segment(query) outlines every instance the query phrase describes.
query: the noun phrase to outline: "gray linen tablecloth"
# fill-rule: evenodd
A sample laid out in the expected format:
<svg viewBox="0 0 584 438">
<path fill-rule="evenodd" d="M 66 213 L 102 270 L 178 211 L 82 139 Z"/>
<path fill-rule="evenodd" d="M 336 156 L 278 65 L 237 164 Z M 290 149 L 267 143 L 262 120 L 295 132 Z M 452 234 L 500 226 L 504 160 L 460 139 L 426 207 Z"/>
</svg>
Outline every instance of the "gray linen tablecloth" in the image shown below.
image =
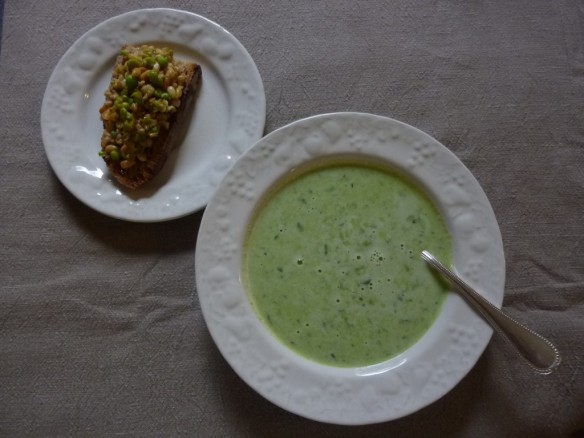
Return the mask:
<svg viewBox="0 0 584 438">
<path fill-rule="evenodd" d="M 269 437 L 324 436 L 584 437 L 584 221 L 584 3 L 574 0 L 464 1 L 300 1 L 296 2 L 230 1 L 69 1 L 7 0 L 4 7 L 0 61 L 0 212 L 0 436 L 188 436 Z M 564 357 L 562 365 L 552 376 L 534 376 L 499 337 L 495 336 L 473 370 L 449 394 L 417 413 L 389 423 L 358 427 L 333 426 L 303 419 L 272 405 L 238 378 L 218 352 L 203 321 L 195 290 L 194 253 L 202 211 L 167 223 L 137 224 L 109 218 L 88 208 L 69 193 L 57 179 L 46 158 L 40 132 L 40 106 L 48 78 L 61 56 L 82 34 L 105 19 L 130 10 L 166 6 L 198 13 L 228 28 L 251 53 L 263 77 L 267 102 L 266 133 L 300 118 L 325 112 L 360 111 L 392 117 L 421 128 L 450 148 L 474 174 L 489 197 L 501 227 L 507 264 L 505 310 L 556 342 Z"/>
</svg>

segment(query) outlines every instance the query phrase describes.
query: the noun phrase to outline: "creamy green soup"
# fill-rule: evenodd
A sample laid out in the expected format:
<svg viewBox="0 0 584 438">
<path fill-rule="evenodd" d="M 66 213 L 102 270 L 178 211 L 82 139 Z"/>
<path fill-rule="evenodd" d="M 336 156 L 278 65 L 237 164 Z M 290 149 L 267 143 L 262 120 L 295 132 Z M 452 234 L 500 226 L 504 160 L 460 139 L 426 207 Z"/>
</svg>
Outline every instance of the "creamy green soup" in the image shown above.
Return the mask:
<svg viewBox="0 0 584 438">
<path fill-rule="evenodd" d="M 451 239 L 441 216 L 430 200 L 415 186 L 399 176 L 365 164 L 337 164 L 310 170 L 293 180 L 282 184 L 280 188 L 266 198 L 250 225 L 244 248 L 242 277 L 251 302 L 259 317 L 282 343 L 307 358 L 323 364 L 341 367 L 365 366 L 381 362 L 402 352 L 412 345 L 430 328 L 440 311 L 448 288 L 430 270 L 420 258 L 421 250 L 428 249 L 440 259 L 451 261 Z"/>
</svg>

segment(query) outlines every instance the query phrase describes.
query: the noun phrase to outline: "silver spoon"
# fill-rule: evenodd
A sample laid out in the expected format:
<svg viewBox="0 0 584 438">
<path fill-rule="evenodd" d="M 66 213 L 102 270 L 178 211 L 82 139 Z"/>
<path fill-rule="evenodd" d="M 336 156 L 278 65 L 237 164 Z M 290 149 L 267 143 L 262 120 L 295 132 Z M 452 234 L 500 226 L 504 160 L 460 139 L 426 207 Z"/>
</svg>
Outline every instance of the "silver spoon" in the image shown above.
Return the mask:
<svg viewBox="0 0 584 438">
<path fill-rule="evenodd" d="M 514 346 L 520 355 L 532 369 L 541 374 L 549 374 L 560 364 L 561 358 L 558 349 L 547 339 L 516 321 L 484 298 L 456 274 L 447 268 L 427 251 L 422 251 L 422 258 L 433 268 L 442 274 L 477 312 L 481 314 L 488 323 Z"/>
</svg>

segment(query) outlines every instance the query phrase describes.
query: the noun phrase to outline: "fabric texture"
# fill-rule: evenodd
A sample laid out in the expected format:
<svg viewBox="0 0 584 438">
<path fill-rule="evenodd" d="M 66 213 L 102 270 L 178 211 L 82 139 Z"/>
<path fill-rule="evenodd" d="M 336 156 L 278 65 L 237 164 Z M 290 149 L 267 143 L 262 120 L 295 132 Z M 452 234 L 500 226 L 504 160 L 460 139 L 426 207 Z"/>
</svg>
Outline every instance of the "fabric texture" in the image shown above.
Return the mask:
<svg viewBox="0 0 584 438">
<path fill-rule="evenodd" d="M 266 2 L 258 0 L 170 1 L 128 0 L 124 2 L 7 0 L 4 5 L 0 59 L 0 215 L 0 437 L 46 436 L 357 437 L 367 436 L 530 437 L 584 437 L 584 126 L 584 2 L 535 0 L 455 2 L 435 0 Z M 507 276 L 504 309 L 555 342 L 564 357 L 561 367 L 551 376 L 534 375 L 500 337 L 495 336 L 475 367 L 450 393 L 417 413 L 392 422 L 360 427 L 340 427 L 306 420 L 278 408 L 250 389 L 223 360 L 205 326 L 195 291 L 194 253 L 201 212 L 166 223 L 136 224 L 107 217 L 83 205 L 58 181 L 46 158 L 40 132 L 40 106 L 48 79 L 59 58 L 82 34 L 105 19 L 130 10 L 164 6 L 195 12 L 223 25 L 247 48 L 262 74 L 267 102 L 266 133 L 300 118 L 325 112 L 360 111 L 392 117 L 420 128 L 450 148 L 476 176 L 493 205 L 503 235 Z"/>
</svg>

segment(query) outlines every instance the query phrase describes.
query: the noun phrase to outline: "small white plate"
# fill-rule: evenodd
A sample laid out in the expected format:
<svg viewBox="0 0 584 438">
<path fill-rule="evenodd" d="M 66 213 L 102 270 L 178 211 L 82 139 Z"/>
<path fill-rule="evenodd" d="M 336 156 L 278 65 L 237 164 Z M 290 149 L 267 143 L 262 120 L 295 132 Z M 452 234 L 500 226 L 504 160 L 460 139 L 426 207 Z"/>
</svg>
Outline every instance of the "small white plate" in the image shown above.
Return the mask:
<svg viewBox="0 0 584 438">
<path fill-rule="evenodd" d="M 427 191 L 441 211 L 453 239 L 453 253 L 456 270 L 491 302 L 500 307 L 504 292 L 505 264 L 500 231 L 489 201 L 471 172 L 445 147 L 428 135 L 406 124 L 379 116 L 357 113 L 337 113 L 317 116 L 295 122 L 268 134 L 241 157 L 228 173 L 206 208 L 200 228 L 196 250 L 196 286 L 203 313 L 210 332 L 220 351 L 235 371 L 253 388 L 270 401 L 301 416 L 324 422 L 355 425 L 389 421 L 416 411 L 440 398 L 455 386 L 474 365 L 488 344 L 493 330 L 455 293 L 449 294 L 435 323 L 417 343 L 400 355 L 382 363 L 360 368 L 337 368 L 318 364 L 302 357 L 283 346 L 259 320 L 249 302 L 240 279 L 242 246 L 250 217 L 258 201 L 273 183 L 304 162 L 342 154 L 371 159 L 411 176 Z"/>
<path fill-rule="evenodd" d="M 63 56 L 55 68 L 48 82 L 41 109 L 41 126 L 44 145 L 50 163 L 61 182 L 81 201 L 98 211 L 116 218 L 140 222 L 163 221 L 187 215 L 205 206 L 219 182 L 236 159 L 262 136 L 265 120 L 265 97 L 261 77 L 251 56 L 236 38 L 218 24 L 192 13 L 170 9 L 146 9 L 129 12 L 107 20 L 90 30 L 76 41 Z M 196 62 L 202 66 L 203 81 L 183 143 L 173 151 L 161 173 L 139 190 L 128 190 L 116 182 L 99 156 L 102 125 L 98 111 L 104 100 L 116 55 L 123 44 L 151 44 L 173 48 L 177 59 Z"/>
</svg>

